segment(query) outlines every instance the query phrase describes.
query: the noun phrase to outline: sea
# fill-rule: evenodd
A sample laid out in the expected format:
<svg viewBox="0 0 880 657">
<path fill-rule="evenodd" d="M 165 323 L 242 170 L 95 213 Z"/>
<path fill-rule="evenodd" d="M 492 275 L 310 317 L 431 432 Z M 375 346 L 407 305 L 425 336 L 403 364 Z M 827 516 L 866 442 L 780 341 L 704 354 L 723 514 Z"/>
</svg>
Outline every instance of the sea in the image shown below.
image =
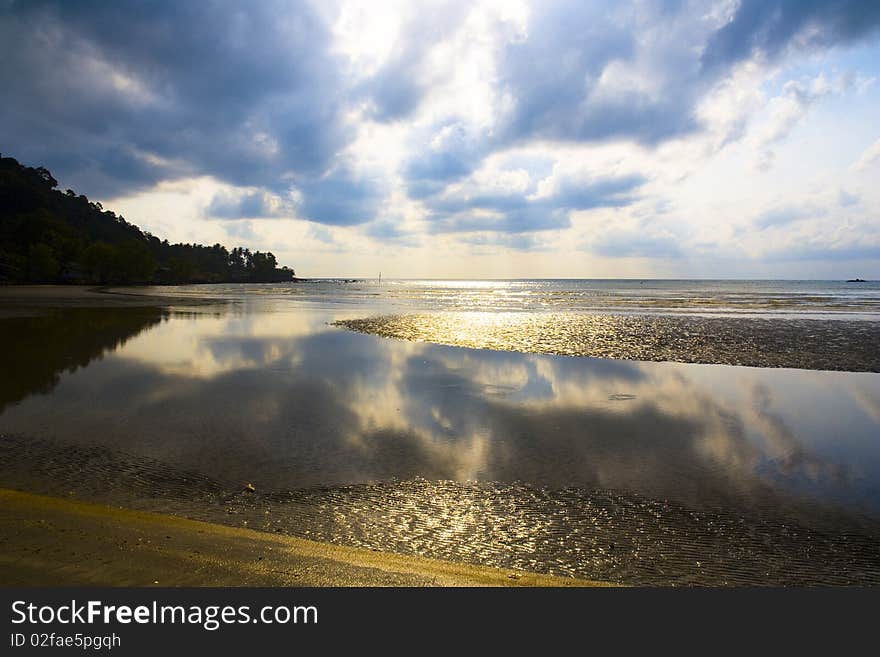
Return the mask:
<svg viewBox="0 0 880 657">
<path fill-rule="evenodd" d="M 198 296 L 215 296 L 247 302 L 257 297 L 279 299 L 293 298 L 316 303 L 364 306 L 371 310 L 443 310 L 488 312 L 511 311 L 545 312 L 558 310 L 584 312 L 693 313 L 707 315 L 752 315 L 782 317 L 806 316 L 820 318 L 840 317 L 880 319 L 880 281 L 726 280 L 552 279 L 477 280 L 397 279 L 351 279 L 323 278 L 292 284 L 183 286 L 174 288 L 177 293 Z"/>
</svg>

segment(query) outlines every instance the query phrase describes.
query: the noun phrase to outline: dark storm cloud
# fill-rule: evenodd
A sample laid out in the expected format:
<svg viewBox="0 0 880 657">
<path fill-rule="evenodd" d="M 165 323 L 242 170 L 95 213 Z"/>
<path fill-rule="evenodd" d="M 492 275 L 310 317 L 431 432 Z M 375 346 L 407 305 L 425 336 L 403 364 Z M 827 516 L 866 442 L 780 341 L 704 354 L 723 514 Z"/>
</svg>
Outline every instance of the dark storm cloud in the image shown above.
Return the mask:
<svg viewBox="0 0 880 657">
<path fill-rule="evenodd" d="M 703 64 L 708 70 L 727 66 L 758 54 L 768 57 L 775 57 L 793 44 L 805 47 L 819 48 L 851 42 L 875 32 L 880 26 L 880 4 L 874 0 L 741 0 L 732 20 L 711 36 L 702 57 Z"/>
<path fill-rule="evenodd" d="M 343 226 L 362 224 L 373 219 L 385 194 L 384 186 L 380 181 L 360 176 L 343 167 L 319 178 L 306 180 L 298 185 L 303 197 L 298 209 L 301 217 L 320 223 Z"/>
<path fill-rule="evenodd" d="M 553 194 L 531 199 L 521 192 L 482 194 L 472 196 L 456 195 L 429 199 L 425 203 L 432 213 L 429 217 L 435 232 L 462 232 L 487 230 L 509 233 L 519 233 L 567 228 L 571 225 L 569 213 L 574 211 L 630 205 L 635 199 L 635 190 L 647 181 L 641 175 L 625 175 L 582 180 L 563 178 Z"/>
<path fill-rule="evenodd" d="M 0 37 L 4 55 L 0 60 L 0 78 L 5 92 L 0 113 L 4 148 L 25 161 L 46 165 L 62 180 L 98 197 L 116 196 L 150 186 L 157 181 L 189 174 L 209 174 L 235 185 L 257 185 L 277 191 L 288 188 L 287 175 L 321 176 L 350 137 L 340 117 L 343 110 L 339 66 L 329 51 L 329 30 L 307 5 L 263 2 L 251 5 L 232 2 L 200 3 L 162 2 L 115 3 L 111 2 L 13 2 L 0 16 Z"/>
</svg>

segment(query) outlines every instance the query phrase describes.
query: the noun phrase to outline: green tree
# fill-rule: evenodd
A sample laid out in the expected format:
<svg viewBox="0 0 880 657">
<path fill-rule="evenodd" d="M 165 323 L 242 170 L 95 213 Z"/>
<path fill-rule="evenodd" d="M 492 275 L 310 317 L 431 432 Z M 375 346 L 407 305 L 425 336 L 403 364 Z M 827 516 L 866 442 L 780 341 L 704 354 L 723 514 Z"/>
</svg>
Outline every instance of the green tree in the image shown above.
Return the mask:
<svg viewBox="0 0 880 657">
<path fill-rule="evenodd" d="M 47 282 L 56 280 L 59 274 L 60 269 L 60 265 L 52 248 L 42 242 L 31 246 L 28 252 L 27 263 L 28 274 L 30 279 L 36 282 Z"/>
<path fill-rule="evenodd" d="M 90 281 L 97 283 L 105 284 L 109 283 L 113 280 L 118 260 L 117 252 L 115 248 L 103 242 L 96 242 L 84 250 L 82 257 L 82 263 L 85 268 Z"/>
<path fill-rule="evenodd" d="M 57 189 L 57 182 L 48 170 L 23 166 L 13 158 L 0 156 L 0 282 L 88 281 L 101 283 L 258 282 L 288 281 L 293 279 L 293 270 L 279 266 L 274 255 L 237 247 L 230 251 L 221 245 L 172 244 L 143 231 L 120 216 L 70 189 L 63 191 Z"/>
<path fill-rule="evenodd" d="M 196 273 L 195 268 L 192 262 L 182 257 L 173 257 L 169 259 L 168 267 L 172 281 L 184 283 L 191 282 L 194 278 Z"/>
<path fill-rule="evenodd" d="M 144 243 L 132 240 L 117 247 L 115 271 L 119 282 L 130 283 L 139 283 L 148 282 L 152 279 L 157 267 L 156 259 Z"/>
</svg>

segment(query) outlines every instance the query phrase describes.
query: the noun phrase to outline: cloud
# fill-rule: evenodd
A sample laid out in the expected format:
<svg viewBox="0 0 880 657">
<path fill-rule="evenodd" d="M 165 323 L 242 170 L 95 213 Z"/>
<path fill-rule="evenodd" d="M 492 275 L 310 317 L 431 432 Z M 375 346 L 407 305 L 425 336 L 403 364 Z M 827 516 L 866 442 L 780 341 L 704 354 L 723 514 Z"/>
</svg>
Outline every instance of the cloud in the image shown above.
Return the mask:
<svg viewBox="0 0 880 657">
<path fill-rule="evenodd" d="M 645 177 L 639 174 L 599 176 L 585 179 L 572 176 L 563 176 L 558 179 L 551 195 L 545 198 L 538 199 L 536 203 L 573 210 L 585 210 L 603 207 L 619 207 L 631 204 L 635 199 L 633 192 L 647 181 Z"/>
<path fill-rule="evenodd" d="M 828 221 L 803 223 L 777 234 L 773 240 L 760 239 L 760 233 L 757 237 L 761 241 L 753 251 L 757 258 L 765 262 L 791 263 L 811 261 L 822 261 L 839 266 L 835 269 L 848 278 L 854 275 L 848 271 L 848 262 L 880 260 L 880 232 L 875 219 L 871 214 L 856 212 L 841 217 L 833 206 Z"/>
<path fill-rule="evenodd" d="M 669 234 L 660 234 L 650 235 L 637 230 L 616 230 L 608 232 L 589 242 L 585 247 L 600 256 L 612 258 L 677 258 L 682 256 L 682 250 L 679 239 Z"/>
<path fill-rule="evenodd" d="M 411 198 L 422 199 L 442 192 L 449 183 L 459 180 L 472 173 L 489 151 L 487 135 L 480 135 L 478 131 L 470 130 L 463 122 L 449 121 L 419 132 L 413 142 L 411 148 L 416 154 L 404 163 L 403 172 Z"/>
<path fill-rule="evenodd" d="M 689 50 L 695 23 L 657 7 L 643 5 L 638 13 L 605 3 L 552 2 L 533 9 L 525 38 L 508 44 L 502 55 L 499 70 L 500 86 L 512 104 L 500 127 L 501 140 L 509 143 L 530 139 L 545 139 L 577 142 L 621 138 L 651 144 L 696 129 L 693 113 L 696 68 Z M 663 30 L 651 25 L 656 19 L 663 25 Z"/>
<path fill-rule="evenodd" d="M 791 47 L 818 48 L 849 43 L 875 32 L 880 26 L 880 6 L 872 0 L 836 0 L 824 1 L 802 0 L 741 0 L 729 21 L 711 36 L 702 55 L 702 64 L 705 70 L 723 69 L 754 56 L 773 58 Z"/>
<path fill-rule="evenodd" d="M 475 172 L 488 156 L 534 142 L 582 143 L 629 140 L 651 146 L 699 129 L 695 111 L 699 97 L 710 85 L 698 79 L 699 67 L 692 45 L 705 37 L 706 26 L 686 12 L 678 14 L 666 7 L 643 6 L 638 13 L 604 3 L 550 2 L 532 6 L 524 31 L 500 34 L 492 67 L 487 73 L 493 78 L 492 112 L 489 124 L 468 120 L 463 111 L 422 126 L 410 149 L 412 153 L 402 170 L 410 197 L 420 199 L 442 193 L 448 185 L 458 182 Z"/>
<path fill-rule="evenodd" d="M 488 231 L 507 233 L 520 233 L 563 229 L 571 226 L 571 221 L 566 213 L 558 209 L 554 210 L 540 207 L 521 207 L 503 212 L 464 212 L 457 214 L 436 213 L 430 217 L 431 224 L 430 230 L 437 233 L 450 232 L 448 233 L 465 232 Z"/>
<path fill-rule="evenodd" d="M 314 224 L 309 227 L 309 229 L 306 234 L 306 237 L 328 245 L 338 246 L 338 244 L 334 238 L 330 229 L 325 226 Z"/>
<path fill-rule="evenodd" d="M 357 90 L 367 101 L 371 118 L 380 121 L 395 121 L 407 118 L 414 113 L 435 82 L 428 61 L 431 51 L 458 28 L 466 16 L 467 5 L 453 2 L 435 2 L 425 5 L 410 3 L 395 8 L 395 12 L 404 15 L 391 46 L 391 51 L 379 69 L 360 84 Z"/>
<path fill-rule="evenodd" d="M 784 140 L 817 102 L 830 95 L 843 93 L 853 86 L 852 77 L 842 76 L 830 82 L 824 74 L 820 74 L 808 83 L 795 80 L 790 80 L 784 84 L 780 94 L 772 98 L 767 105 L 767 119 L 753 132 L 752 140 L 759 151 L 757 157 L 758 170 L 768 171 L 774 165 L 775 155 L 769 147 Z"/>
<path fill-rule="evenodd" d="M 383 244 L 388 244 L 405 247 L 418 247 L 424 244 L 421 232 L 415 230 L 410 226 L 404 227 L 402 217 L 390 217 L 389 218 L 379 219 L 367 225 L 364 230 L 365 235 Z"/>
<path fill-rule="evenodd" d="M 359 225 L 373 220 L 385 195 L 385 188 L 382 182 L 358 173 L 345 166 L 341 166 L 324 175 L 316 177 L 304 177 L 292 186 L 292 190 L 283 197 L 260 190 L 238 193 L 223 191 L 214 196 L 207 209 L 208 215 L 215 218 L 227 219 L 280 217 L 289 218 L 297 217 L 318 223 L 340 226 Z"/>
<path fill-rule="evenodd" d="M 422 129 L 414 154 L 402 171 L 411 198 L 424 199 L 441 196 L 447 188 L 472 176 L 490 155 L 531 143 L 574 144 L 632 142 L 649 148 L 707 131 L 710 117 L 703 111 L 706 101 L 737 72 L 737 66 L 753 56 L 772 61 L 791 43 L 816 49 L 853 41 L 870 33 L 880 20 L 868 3 L 839 2 L 831 9 L 784 1 L 759 3 L 744 2 L 725 14 L 725 5 L 706 6 L 696 3 L 667 3 L 640 5 L 638 12 L 604 3 L 556 1 L 533 6 L 522 33 L 507 34 L 498 44 L 492 72 L 495 78 L 495 109 L 492 126 L 480 125 L 455 115 Z M 816 101 L 849 85 L 844 77 L 832 82 L 820 75 L 807 84 L 792 80 L 770 104 L 770 117 L 757 139 L 761 168 L 771 168 L 775 155 L 768 147 L 783 139 Z M 735 119 L 721 145 L 744 131 L 745 117 Z"/>
<path fill-rule="evenodd" d="M 531 252 L 545 250 L 547 247 L 546 243 L 538 238 L 533 234 L 518 234 L 492 233 L 490 232 L 463 236 L 459 241 L 472 246 L 481 247 L 498 247 L 522 251 L 529 251 Z"/>
<path fill-rule="evenodd" d="M 322 177 L 303 181 L 296 186 L 303 198 L 298 206 L 298 213 L 304 218 L 320 223 L 342 226 L 356 225 L 368 222 L 374 218 L 385 193 L 381 182 L 356 173 L 343 166 Z"/>
<path fill-rule="evenodd" d="M 778 206 L 766 211 L 755 217 L 751 224 L 760 230 L 788 225 L 803 220 L 827 215 L 827 209 L 808 204 L 803 205 L 788 205 Z"/>
<path fill-rule="evenodd" d="M 671 44 L 654 42 L 660 33 L 641 30 L 650 20 L 630 22 L 625 16 L 615 16 L 607 5 L 557 2 L 533 7 L 525 35 L 507 39 L 499 48 L 496 65 L 496 107 L 493 126 L 472 125 L 462 120 L 450 119 L 426 131 L 419 154 L 408 165 L 405 172 L 411 195 L 419 199 L 442 191 L 446 185 L 470 175 L 488 155 L 535 141 L 581 143 L 619 139 L 655 144 L 664 139 L 696 128 L 688 101 L 694 95 L 678 87 L 683 71 L 676 67 L 676 55 L 642 53 L 640 41 L 650 42 L 644 49 L 659 45 L 661 49 Z M 663 60 L 670 68 L 664 70 L 647 62 Z"/>
<path fill-rule="evenodd" d="M 783 261 L 836 261 L 841 262 L 867 260 L 880 260 L 880 240 L 875 239 L 873 243 L 869 242 L 862 243 L 858 242 L 836 244 L 814 243 L 791 246 L 766 255 L 774 260 Z"/>
<path fill-rule="evenodd" d="M 225 223 L 224 228 L 227 235 L 235 241 L 240 240 L 244 240 L 250 242 L 252 242 L 258 237 L 254 230 L 252 222 L 248 221 L 230 221 Z"/>
<path fill-rule="evenodd" d="M 24 160 L 44 164 L 66 183 L 103 198 L 125 195 L 183 175 L 209 175 L 232 185 L 261 187 L 275 192 L 289 188 L 289 174 L 321 176 L 351 137 L 345 114 L 343 81 L 326 25 L 307 3 L 292 7 L 286 3 L 266 2 L 253 7 L 226 0 L 211 4 L 167 2 L 140 3 L 130 6 L 101 3 L 36 2 L 13 2 L 0 18 L 0 42 L 4 43 L 0 77 L 5 92 L 0 114 L 4 146 Z"/>
<path fill-rule="evenodd" d="M 786 137 L 794 126 L 817 100 L 831 93 L 832 87 L 824 76 L 820 75 L 808 85 L 792 80 L 784 85 L 781 94 L 770 101 L 771 118 L 764 126 L 765 131 L 760 140 L 764 146 L 781 140 Z"/>
<path fill-rule="evenodd" d="M 377 221 L 372 223 L 365 229 L 365 233 L 371 237 L 384 241 L 389 240 L 397 240 L 406 234 L 399 228 L 398 224 L 392 221 Z"/>
<path fill-rule="evenodd" d="M 614 176 L 581 177 L 561 175 L 555 178 L 541 196 L 529 196 L 518 190 L 494 190 L 489 193 L 470 194 L 467 188 L 427 200 L 426 205 L 430 213 L 428 217 L 435 232 L 460 232 L 485 230 L 509 233 L 519 233 L 566 228 L 572 224 L 569 215 L 573 211 L 625 206 L 633 202 L 635 190 L 646 181 L 641 175 L 631 174 Z"/>
<path fill-rule="evenodd" d="M 865 149 L 857 161 L 853 164 L 851 168 L 856 171 L 865 171 L 871 167 L 880 160 L 880 139 L 878 139 Z"/>
<path fill-rule="evenodd" d="M 226 219 L 278 217 L 290 217 L 294 211 L 290 202 L 263 191 L 259 190 L 238 195 L 222 192 L 213 197 L 207 211 L 210 217 Z"/>
<path fill-rule="evenodd" d="M 841 207 L 848 207 L 853 206 L 859 204 L 861 200 L 859 196 L 855 194 L 850 193 L 845 190 L 841 189 L 838 194 L 838 205 Z"/>
</svg>

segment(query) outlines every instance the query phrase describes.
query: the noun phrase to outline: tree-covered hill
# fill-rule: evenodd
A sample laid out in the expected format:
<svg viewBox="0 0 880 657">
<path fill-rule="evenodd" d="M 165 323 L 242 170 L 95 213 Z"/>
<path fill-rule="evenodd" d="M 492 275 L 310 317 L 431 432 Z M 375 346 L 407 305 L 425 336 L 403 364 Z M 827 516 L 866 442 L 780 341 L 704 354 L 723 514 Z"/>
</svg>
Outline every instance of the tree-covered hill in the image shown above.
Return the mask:
<svg viewBox="0 0 880 657">
<path fill-rule="evenodd" d="M 65 193 L 57 189 L 57 182 L 48 170 L 23 166 L 13 158 L 0 156 L 0 283 L 85 283 L 108 284 L 243 282 L 277 282 L 294 280 L 294 271 L 286 267 L 278 268 L 275 255 L 238 247 L 230 250 L 220 245 L 172 244 L 140 229 L 123 218 L 69 189 Z"/>
</svg>

